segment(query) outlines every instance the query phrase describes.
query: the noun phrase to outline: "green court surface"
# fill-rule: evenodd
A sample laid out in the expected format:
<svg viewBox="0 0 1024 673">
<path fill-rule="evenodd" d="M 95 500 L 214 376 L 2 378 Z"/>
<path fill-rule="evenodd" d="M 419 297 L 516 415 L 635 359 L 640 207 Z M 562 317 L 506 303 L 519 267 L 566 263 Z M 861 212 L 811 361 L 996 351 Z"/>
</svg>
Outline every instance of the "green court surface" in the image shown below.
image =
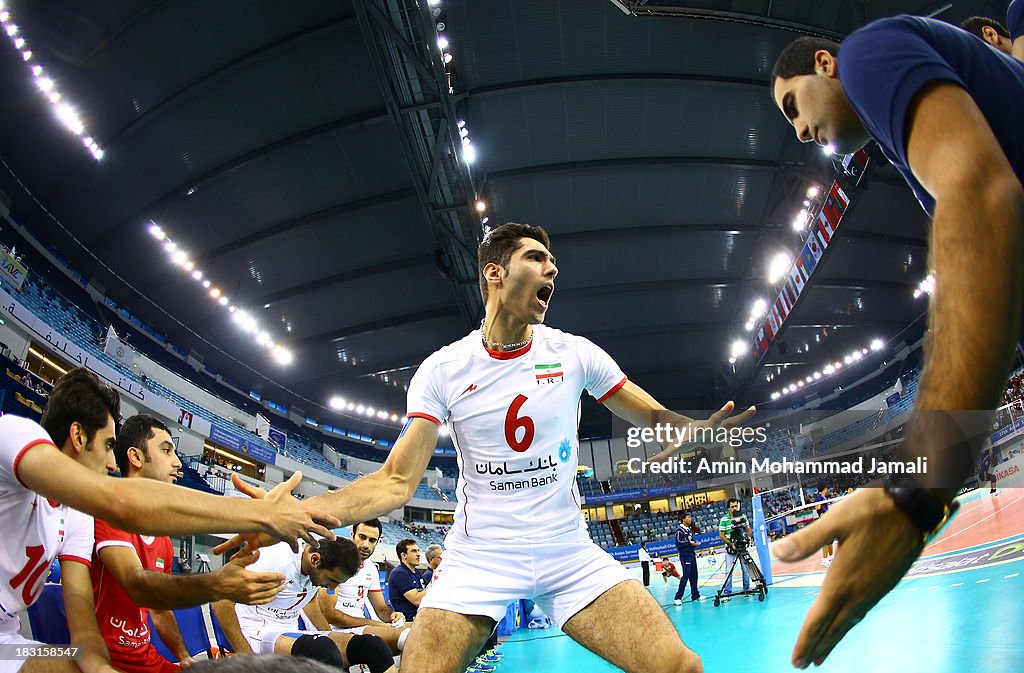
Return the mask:
<svg viewBox="0 0 1024 673">
<path fill-rule="evenodd" d="M 972 569 L 933 574 L 902 580 L 835 649 L 829 659 L 817 670 L 839 673 L 891 672 L 896 673 L 1018 673 L 1024 670 L 1024 560 L 1015 560 Z M 676 579 L 665 585 L 659 574 L 653 576 L 650 590 L 677 627 L 685 642 L 701 656 L 707 673 L 741 671 L 789 671 L 791 649 L 804 616 L 819 590 L 821 572 L 789 577 L 771 590 L 765 602 L 759 603 L 756 597 L 736 597 L 716 608 L 710 600 L 673 606 Z M 498 663 L 496 673 L 530 672 L 559 673 L 621 670 L 591 654 L 553 626 L 546 630 L 521 629 L 499 648 L 505 657 Z M 720 575 L 716 585 L 702 583 L 702 594 L 711 598 L 721 582 Z M 1024 546 L 1024 537 L 1014 536 L 1007 544 Z M 637 637 L 643 638 L 643 624 L 636 626 Z M 734 581 L 735 589 L 740 589 L 738 571 Z"/>
</svg>

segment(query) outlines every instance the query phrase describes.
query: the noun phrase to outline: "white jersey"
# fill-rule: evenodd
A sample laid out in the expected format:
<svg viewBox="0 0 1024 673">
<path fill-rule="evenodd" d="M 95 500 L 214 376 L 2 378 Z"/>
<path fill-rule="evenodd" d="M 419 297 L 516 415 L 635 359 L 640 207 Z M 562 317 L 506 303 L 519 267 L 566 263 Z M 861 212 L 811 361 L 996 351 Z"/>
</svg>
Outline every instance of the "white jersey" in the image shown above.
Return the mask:
<svg viewBox="0 0 1024 673">
<path fill-rule="evenodd" d="M 335 591 L 336 597 L 336 610 L 350 616 L 363 619 L 367 618 L 364 609 L 371 592 L 382 592 L 378 569 L 373 561 L 365 560 L 355 575 L 345 582 L 339 585 Z M 371 604 L 370 609 L 370 619 L 377 618 Z"/>
<path fill-rule="evenodd" d="M 299 617 L 303 608 L 315 598 L 318 588 L 310 577 L 302 574 L 301 567 L 304 545 L 300 544 L 300 550 L 294 553 L 286 542 L 282 542 L 275 545 L 261 549 L 259 558 L 246 569 L 255 572 L 275 572 L 285 575 L 285 583 L 282 589 L 270 603 L 259 605 L 250 605 L 236 604 L 235 608 L 241 630 L 246 636 L 250 632 L 262 632 L 270 624 L 286 629 L 297 630 Z"/>
<path fill-rule="evenodd" d="M 601 402 L 624 385 L 627 379 L 611 357 L 587 339 L 535 324 L 533 342 L 516 351 L 497 353 L 484 348 L 479 329 L 427 357 L 410 383 L 407 408 L 409 417 L 423 417 L 438 423 L 447 421 L 457 452 L 460 479 L 457 489 L 457 505 L 451 535 L 498 543 L 542 541 L 573 530 L 586 530 L 575 480 L 578 463 L 578 429 L 580 397 L 584 389 Z"/>
<path fill-rule="evenodd" d="M 18 475 L 18 464 L 27 451 L 41 444 L 54 444 L 45 430 L 34 421 L 11 415 L 0 416 L 0 516 L 4 532 L 0 546 L 0 633 L 18 632 L 19 614 L 36 600 L 40 594 L 51 564 L 55 558 L 78 561 L 90 567 L 94 533 L 92 517 L 38 495 L 23 484 Z"/>
</svg>

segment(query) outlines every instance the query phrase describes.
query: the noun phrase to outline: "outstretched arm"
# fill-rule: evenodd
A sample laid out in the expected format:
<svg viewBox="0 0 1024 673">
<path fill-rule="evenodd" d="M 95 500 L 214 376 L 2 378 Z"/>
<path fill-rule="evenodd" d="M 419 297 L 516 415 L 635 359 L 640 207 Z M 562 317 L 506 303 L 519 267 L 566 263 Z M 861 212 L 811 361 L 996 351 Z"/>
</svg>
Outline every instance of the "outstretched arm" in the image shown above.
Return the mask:
<svg viewBox="0 0 1024 673">
<path fill-rule="evenodd" d="M 916 95 L 908 115 L 908 157 L 913 174 L 936 199 L 931 249 L 937 287 L 931 298 L 931 340 L 904 449 L 908 457 L 927 456 L 931 494 L 942 501 L 950 502 L 977 459 L 977 438 L 966 439 L 935 411 L 992 410 L 998 403 L 1010 366 L 1024 295 L 1024 190 L 980 110 L 966 91 L 948 81 L 928 84 Z M 775 544 L 776 555 L 787 562 L 804 558 L 835 538 L 842 544 L 803 625 L 793 653 L 793 664 L 800 667 L 822 662 L 845 634 L 898 582 L 923 549 L 922 535 L 882 488 L 866 488 L 835 504 L 819 521 Z"/>
<path fill-rule="evenodd" d="M 604 401 L 604 405 L 616 415 L 637 427 L 653 427 L 659 424 L 668 424 L 682 430 L 700 428 L 734 427 L 741 424 L 753 416 L 756 410 L 753 406 L 738 415 L 729 417 L 735 406 L 731 401 L 706 420 L 695 420 L 667 409 L 649 394 L 633 382 L 628 380 L 621 388 Z M 666 449 L 648 460 L 655 462 L 666 460 L 679 452 L 697 446 L 691 442 L 678 445 L 662 445 Z"/>
<path fill-rule="evenodd" d="M 437 441 L 439 427 L 431 421 L 417 417 L 411 419 L 380 469 L 353 482 L 343 488 L 304 500 L 308 506 L 318 511 L 331 512 L 340 520 L 339 527 L 347 526 L 392 512 L 411 499 L 425 471 Z M 248 542 L 249 548 L 263 546 L 271 541 L 264 536 L 252 535 L 240 535 L 214 548 L 214 553 L 221 553 Z M 254 498 L 263 498 L 263 492 L 234 477 L 234 486 Z"/>
<path fill-rule="evenodd" d="M 296 539 L 302 538 L 315 545 L 311 532 L 333 538 L 329 528 L 337 527 L 337 521 L 316 511 L 315 506 L 292 499 L 289 492 L 302 480 L 300 472 L 273 490 L 263 502 L 212 495 L 147 479 L 113 479 L 89 470 L 58 450 L 52 443 L 38 443 L 23 454 L 17 466 L 17 476 L 28 488 L 45 497 L 60 501 L 78 510 L 110 523 L 119 529 L 135 533 L 157 535 L 182 535 L 233 532 L 264 532 L 290 544 L 297 551 Z"/>
</svg>

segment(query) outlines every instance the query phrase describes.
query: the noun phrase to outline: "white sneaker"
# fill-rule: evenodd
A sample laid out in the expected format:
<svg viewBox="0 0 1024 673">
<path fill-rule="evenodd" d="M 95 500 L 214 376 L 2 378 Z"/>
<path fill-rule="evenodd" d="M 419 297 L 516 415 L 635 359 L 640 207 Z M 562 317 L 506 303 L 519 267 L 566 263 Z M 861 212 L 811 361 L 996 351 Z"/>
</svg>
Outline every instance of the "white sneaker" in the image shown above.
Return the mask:
<svg viewBox="0 0 1024 673">
<path fill-rule="evenodd" d="M 682 605 L 682 601 L 679 599 L 675 599 L 674 601 L 674 605 L 678 605 L 676 606 Z"/>
</svg>

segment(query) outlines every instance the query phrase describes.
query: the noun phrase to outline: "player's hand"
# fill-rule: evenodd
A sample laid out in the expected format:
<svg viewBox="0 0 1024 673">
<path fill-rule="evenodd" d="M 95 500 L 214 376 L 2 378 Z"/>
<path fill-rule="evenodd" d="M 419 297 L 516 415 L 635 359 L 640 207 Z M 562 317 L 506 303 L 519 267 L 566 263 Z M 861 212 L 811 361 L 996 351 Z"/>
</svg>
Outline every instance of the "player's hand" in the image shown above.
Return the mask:
<svg viewBox="0 0 1024 673">
<path fill-rule="evenodd" d="M 903 576 L 923 549 L 922 535 L 882 488 L 865 488 L 838 502 L 820 519 L 774 544 L 773 552 L 781 560 L 790 562 L 807 558 L 835 539 L 840 542 L 819 594 L 805 618 L 792 654 L 792 664 L 798 668 L 821 664 L 836 645 Z"/>
<path fill-rule="evenodd" d="M 316 548 L 318 543 L 313 533 L 329 539 L 334 539 L 336 535 L 329 529 L 340 526 L 340 521 L 334 517 L 319 511 L 309 505 L 292 497 L 291 493 L 301 482 L 301 472 L 296 472 L 288 480 L 280 484 L 268 493 L 262 489 L 250 486 L 240 479 L 236 473 L 231 476 L 236 489 L 254 499 L 260 500 L 269 507 L 264 524 L 264 532 L 272 538 L 287 542 L 294 552 L 299 550 L 297 539 L 301 538 Z M 253 550 L 266 544 L 266 538 L 249 535 L 238 536 L 214 549 L 215 553 L 220 549 L 229 549 L 245 541 L 248 549 Z"/>
<path fill-rule="evenodd" d="M 259 558 L 259 551 L 247 547 L 234 555 L 229 562 L 213 573 L 211 578 L 214 584 L 215 600 L 229 600 L 235 603 L 257 605 L 271 602 L 283 587 L 285 579 L 284 574 L 267 572 L 253 572 L 245 569 Z"/>
<path fill-rule="evenodd" d="M 701 434 L 700 429 L 730 428 L 740 425 L 753 417 L 756 412 L 756 407 L 752 406 L 734 416 L 729 415 L 736 409 L 733 401 L 729 401 L 718 411 L 711 415 L 708 419 L 691 421 L 688 425 L 690 429 L 685 436 L 695 437 Z M 682 451 L 690 450 L 702 446 L 709 446 L 708 442 L 684 442 L 669 448 L 672 454 Z"/>
</svg>

